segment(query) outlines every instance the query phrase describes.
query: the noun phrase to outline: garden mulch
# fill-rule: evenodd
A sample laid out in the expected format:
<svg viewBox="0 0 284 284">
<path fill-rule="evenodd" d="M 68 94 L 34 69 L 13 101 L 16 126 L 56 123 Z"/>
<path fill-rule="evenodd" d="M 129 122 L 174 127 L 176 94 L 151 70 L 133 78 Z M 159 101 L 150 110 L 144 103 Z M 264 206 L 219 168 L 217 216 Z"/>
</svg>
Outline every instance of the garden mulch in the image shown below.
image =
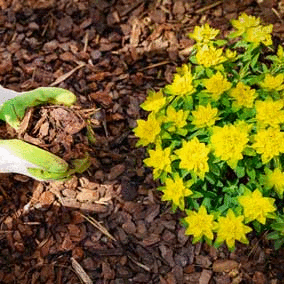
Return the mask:
<svg viewBox="0 0 284 284">
<path fill-rule="evenodd" d="M 0 127 L 1 138 L 17 137 L 50 151 L 68 160 L 82 157 L 87 150 L 91 157 L 91 166 L 85 173 L 75 175 L 71 180 L 64 182 L 39 182 L 17 174 L 1 174 L 0 193 L 0 283 L 44 284 L 107 283 L 217 284 L 238 283 L 275 284 L 284 283 L 284 249 L 274 251 L 272 243 L 266 240 L 266 233 L 259 235 L 249 234 L 250 246 L 238 244 L 234 252 L 229 252 L 225 246 L 216 249 L 200 243 L 193 245 L 179 221 L 185 214 L 181 212 L 172 213 L 170 204 L 161 201 L 161 194 L 156 190 L 158 183 L 153 181 L 151 171 L 142 165 L 146 150 L 134 147 L 137 141 L 131 129 L 136 126 L 136 120 L 147 115 L 139 106 L 144 100 L 149 89 L 157 90 L 170 82 L 176 67 L 187 61 L 193 42 L 187 35 L 194 27 L 207 22 L 225 34 L 231 29 L 230 21 L 243 12 L 261 17 L 265 22 L 274 24 L 275 41 L 282 42 L 284 31 L 284 2 L 275 0 L 259 1 L 245 0 L 241 1 L 161 0 L 154 1 L 132 0 L 72 0 L 0 0 L 0 82 L 2 86 L 18 91 L 26 91 L 42 86 L 58 86 L 72 91 L 78 98 L 76 105 L 70 108 L 55 106 L 41 106 L 29 110 L 18 133 L 2 123 Z M 95 132 L 96 143 L 90 143 L 86 137 L 86 120 Z"/>
</svg>

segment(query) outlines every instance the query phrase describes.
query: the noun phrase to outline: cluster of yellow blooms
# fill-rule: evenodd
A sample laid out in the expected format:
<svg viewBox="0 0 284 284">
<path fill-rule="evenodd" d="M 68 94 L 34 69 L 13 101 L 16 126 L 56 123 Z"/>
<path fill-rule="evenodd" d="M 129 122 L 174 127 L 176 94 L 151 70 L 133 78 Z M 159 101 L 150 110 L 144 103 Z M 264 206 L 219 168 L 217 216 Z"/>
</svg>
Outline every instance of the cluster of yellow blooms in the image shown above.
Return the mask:
<svg viewBox="0 0 284 284">
<path fill-rule="evenodd" d="M 276 215 L 277 208 L 274 204 L 275 198 L 284 196 L 284 173 L 282 169 L 281 158 L 284 151 L 284 134 L 282 126 L 284 125 L 284 92 L 284 75 L 276 68 L 270 71 L 267 67 L 259 76 L 250 73 L 250 64 L 257 64 L 257 60 L 252 59 L 252 50 L 260 53 L 262 45 L 271 45 L 272 25 L 263 26 L 258 18 L 242 14 L 237 20 L 233 20 L 232 24 L 235 30 L 230 37 L 241 37 L 242 47 L 246 47 L 249 52 L 238 55 L 234 47 L 224 49 L 225 41 L 219 45 L 215 39 L 220 31 L 212 28 L 207 24 L 195 28 L 190 37 L 196 41 L 195 52 L 192 57 L 193 66 L 185 63 L 174 76 L 173 82 L 158 92 L 150 91 L 146 100 L 141 106 L 145 110 L 151 112 L 146 120 L 138 120 L 134 131 L 139 140 L 137 145 L 148 146 L 148 157 L 144 161 L 146 166 L 153 168 L 154 179 L 161 179 L 163 195 L 162 200 L 171 201 L 174 208 L 186 210 L 187 216 L 184 220 L 187 235 L 193 235 L 194 242 L 204 239 L 210 243 L 216 234 L 215 244 L 226 243 L 229 248 L 234 248 L 236 241 L 248 243 L 246 234 L 252 230 L 250 223 L 255 222 L 266 224 L 268 217 L 271 221 Z M 235 198 L 234 206 L 223 211 L 212 207 L 210 202 L 204 203 L 200 189 L 209 191 L 207 184 L 212 170 L 216 165 L 221 170 L 218 177 L 223 187 L 228 186 L 222 175 L 226 174 L 223 170 L 231 169 L 237 173 L 240 167 L 244 169 L 244 176 L 258 168 L 263 182 L 256 181 L 244 186 L 245 190 L 233 194 L 230 198 Z M 275 61 L 284 63 L 283 48 L 279 47 Z M 236 61 L 241 62 L 242 69 L 236 69 Z M 218 195 L 223 194 L 223 203 L 225 194 L 218 189 Z"/>
</svg>

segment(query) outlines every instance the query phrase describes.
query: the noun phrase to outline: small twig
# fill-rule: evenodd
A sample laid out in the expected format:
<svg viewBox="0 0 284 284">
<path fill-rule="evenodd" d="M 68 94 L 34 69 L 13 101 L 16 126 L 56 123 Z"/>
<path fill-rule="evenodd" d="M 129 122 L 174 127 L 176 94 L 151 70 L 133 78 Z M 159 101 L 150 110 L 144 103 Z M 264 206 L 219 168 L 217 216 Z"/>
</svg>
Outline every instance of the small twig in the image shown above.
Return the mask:
<svg viewBox="0 0 284 284">
<path fill-rule="evenodd" d="M 281 23 L 283 23 L 283 21 L 278 11 L 274 8 L 272 8 L 272 12 L 277 16 Z"/>
<path fill-rule="evenodd" d="M 261 240 L 260 238 L 251 249 L 248 255 L 248 257 L 249 259 L 251 255 L 255 253 L 259 244 Z M 265 231 L 262 236 L 261 238 L 266 237 L 268 233 L 268 231 Z"/>
<path fill-rule="evenodd" d="M 81 280 L 86 284 L 93 284 L 93 282 L 86 272 L 84 270 L 80 264 L 72 257 L 71 256 L 71 260 L 72 266 L 75 272 L 78 276 L 80 279 Z"/>
<path fill-rule="evenodd" d="M 161 62 L 154 64 L 148 66 L 140 69 L 137 71 L 142 71 L 150 69 L 161 66 L 172 62 L 170 61 L 165 61 Z"/>
<path fill-rule="evenodd" d="M 41 225 L 41 223 L 39 222 L 25 222 L 22 224 L 29 225 Z"/>
<path fill-rule="evenodd" d="M 194 12 L 197 14 L 203 13 L 203 12 L 208 10 L 221 4 L 223 1 L 218 1 L 216 2 L 204 7 L 197 10 Z"/>
<path fill-rule="evenodd" d="M 89 216 L 85 216 L 85 215 L 81 213 L 81 216 L 91 223 L 91 224 L 105 235 L 114 241 L 116 241 L 116 240 L 107 230 L 107 229 L 96 220 L 93 218 Z"/>
<path fill-rule="evenodd" d="M 84 38 L 84 45 L 83 52 L 86 53 L 88 45 L 89 36 L 89 32 L 87 31 Z"/>
<path fill-rule="evenodd" d="M 128 258 L 138 266 L 147 271 L 148 272 L 152 271 L 151 270 L 149 267 L 135 260 L 131 257 L 128 255 Z"/>
<path fill-rule="evenodd" d="M 83 63 L 80 63 L 79 65 L 70 71 L 64 74 L 58 78 L 57 78 L 55 82 L 54 82 L 50 85 L 51 87 L 59 84 L 64 81 L 69 77 L 75 72 L 79 69 L 85 66 L 87 64 Z"/>
</svg>

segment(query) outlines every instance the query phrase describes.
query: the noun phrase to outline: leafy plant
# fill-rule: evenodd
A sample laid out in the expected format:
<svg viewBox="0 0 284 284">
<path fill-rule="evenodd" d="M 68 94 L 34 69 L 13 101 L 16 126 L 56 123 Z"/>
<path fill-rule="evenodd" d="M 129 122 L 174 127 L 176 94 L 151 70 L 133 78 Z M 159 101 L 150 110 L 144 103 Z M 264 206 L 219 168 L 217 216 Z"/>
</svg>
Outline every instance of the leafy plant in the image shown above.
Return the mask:
<svg viewBox="0 0 284 284">
<path fill-rule="evenodd" d="M 148 157 L 144 161 L 146 166 L 153 168 L 153 176 L 164 184 L 159 188 L 163 193 L 162 200 L 171 202 L 173 210 L 180 209 L 186 211 L 187 215 L 182 221 L 186 228 L 186 234 L 193 236 L 193 243 L 204 240 L 209 244 L 220 245 L 225 242 L 232 251 L 236 241 L 248 244 L 247 234 L 254 229 L 258 232 L 269 229 L 275 230 L 269 235 L 271 239 L 281 240 L 276 243 L 277 248 L 282 245 L 284 233 L 283 197 L 284 187 L 284 99 L 284 55 L 283 48 L 279 45 L 275 53 L 272 44 L 272 25 L 263 25 L 259 18 L 243 14 L 236 20 L 232 20 L 233 30 L 226 39 L 216 39 L 220 31 L 211 27 L 207 24 L 196 28 L 189 36 L 196 41 L 188 63 L 178 68 L 172 83 L 157 92 L 150 90 L 146 100 L 140 107 L 149 112 L 147 120 L 138 120 L 134 131 L 139 140 L 137 146 L 147 146 Z"/>
</svg>

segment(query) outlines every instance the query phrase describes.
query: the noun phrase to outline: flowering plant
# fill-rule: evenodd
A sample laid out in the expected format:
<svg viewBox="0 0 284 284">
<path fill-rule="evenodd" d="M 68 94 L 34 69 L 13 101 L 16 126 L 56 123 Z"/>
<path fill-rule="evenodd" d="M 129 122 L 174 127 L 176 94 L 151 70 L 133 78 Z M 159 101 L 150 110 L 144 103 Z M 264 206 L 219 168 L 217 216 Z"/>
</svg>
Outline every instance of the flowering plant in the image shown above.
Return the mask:
<svg viewBox="0 0 284 284">
<path fill-rule="evenodd" d="M 185 211 L 187 215 L 182 221 L 186 228 L 186 234 L 193 236 L 193 242 L 204 241 L 217 247 L 224 243 L 233 251 L 236 241 L 248 244 L 247 234 L 253 230 L 260 232 L 270 229 L 269 238 L 274 239 L 276 248 L 284 243 L 284 219 L 283 208 L 284 174 L 284 52 L 280 45 L 274 53 L 271 34 L 273 26 L 262 24 L 259 18 L 243 14 L 236 20 L 231 20 L 234 30 L 224 39 L 216 39 L 220 31 L 206 24 L 196 28 L 189 36 L 196 41 L 188 63 L 178 68 L 172 83 L 157 92 L 150 90 L 145 102 L 140 106 L 149 113 L 147 120 L 138 120 L 134 132 L 139 139 L 137 145 L 147 146 L 148 157 L 144 161 L 145 165 L 153 168 L 154 179 L 159 179 L 162 185 L 159 189 L 163 192 L 162 200 L 171 202 L 173 210 L 180 209 Z"/>
</svg>

